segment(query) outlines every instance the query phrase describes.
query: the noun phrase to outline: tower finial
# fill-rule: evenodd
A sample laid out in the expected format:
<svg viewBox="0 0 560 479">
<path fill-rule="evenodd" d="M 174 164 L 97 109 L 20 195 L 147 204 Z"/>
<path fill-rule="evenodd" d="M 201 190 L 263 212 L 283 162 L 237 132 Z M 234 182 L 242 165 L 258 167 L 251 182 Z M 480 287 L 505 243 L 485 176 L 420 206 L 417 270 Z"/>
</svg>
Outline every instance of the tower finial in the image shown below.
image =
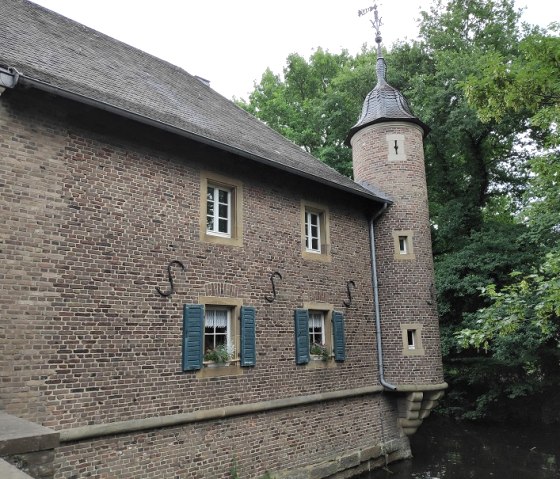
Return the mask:
<svg viewBox="0 0 560 479">
<path fill-rule="evenodd" d="M 381 45 L 382 39 L 380 28 L 383 25 L 381 16 L 379 18 L 377 4 L 372 5 L 374 6 L 358 11 L 358 15 L 361 16 L 372 11 L 374 12 L 374 20 L 370 20 L 371 23 L 376 32 L 375 41 L 377 44 L 377 64 L 376 69 L 378 82 L 378 86 L 386 83 L 386 65 L 383 57 Z"/>
</svg>

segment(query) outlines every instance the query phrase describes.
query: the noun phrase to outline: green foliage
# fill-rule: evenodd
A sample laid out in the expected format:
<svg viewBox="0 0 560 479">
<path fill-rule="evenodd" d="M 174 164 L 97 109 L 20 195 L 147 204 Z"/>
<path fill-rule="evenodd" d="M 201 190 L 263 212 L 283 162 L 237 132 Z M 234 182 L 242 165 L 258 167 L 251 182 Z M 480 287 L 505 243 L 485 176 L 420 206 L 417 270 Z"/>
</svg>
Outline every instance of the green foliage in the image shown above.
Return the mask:
<svg viewBox="0 0 560 479">
<path fill-rule="evenodd" d="M 478 321 L 499 306 L 503 298 L 521 294 L 519 282 L 523 277 L 529 290 L 536 288 L 537 277 L 550 286 L 551 277 L 544 276 L 546 252 L 554 252 L 560 240 L 560 153 L 558 148 L 560 56 L 558 36 L 529 26 L 519 27 L 520 14 L 512 0 L 434 0 L 430 8 L 421 13 L 420 40 L 395 44 L 386 54 L 388 82 L 404 94 L 416 116 L 432 128 L 425 140 L 425 155 L 443 349 L 447 378 L 451 385 L 447 408 L 456 415 L 473 418 L 496 413 L 500 401 L 541 392 L 544 377 L 553 384 L 560 376 L 553 338 L 555 319 L 545 323 L 552 329 L 542 329 L 532 316 L 509 334 L 498 334 L 497 326 L 502 321 Z M 366 48 L 354 56 L 345 51 L 336 55 L 319 49 L 307 60 L 296 54 L 289 56 L 282 77 L 267 70 L 247 102 L 238 103 L 270 126 L 344 174 L 351 176 L 351 152 L 342 142 L 358 117 L 364 99 L 375 84 L 375 52 Z M 550 32 L 558 32 L 558 26 L 552 24 Z"/>
<path fill-rule="evenodd" d="M 348 94 L 349 90 L 341 89 L 340 85 L 347 86 L 349 81 L 348 74 L 356 64 L 355 60 L 346 50 L 338 54 L 332 54 L 319 48 L 307 61 L 298 54 L 289 54 L 282 78 L 267 69 L 249 97 L 249 102 L 240 99 L 237 104 L 263 121 L 268 125 L 309 152 L 344 174 L 351 175 L 351 152 L 343 143 L 351 123 L 357 119 L 356 105 L 352 108 L 352 100 Z"/>
<path fill-rule="evenodd" d="M 323 345 L 315 343 L 313 343 L 310 348 L 310 354 L 313 355 L 320 356 L 322 361 L 327 362 L 330 358 L 330 354 L 327 347 Z"/>
<path fill-rule="evenodd" d="M 215 347 L 217 348 L 207 350 L 204 355 L 204 360 L 208 361 L 212 361 L 218 363 L 225 363 L 229 361 L 231 357 L 226 345 L 225 344 L 221 344 Z"/>
</svg>

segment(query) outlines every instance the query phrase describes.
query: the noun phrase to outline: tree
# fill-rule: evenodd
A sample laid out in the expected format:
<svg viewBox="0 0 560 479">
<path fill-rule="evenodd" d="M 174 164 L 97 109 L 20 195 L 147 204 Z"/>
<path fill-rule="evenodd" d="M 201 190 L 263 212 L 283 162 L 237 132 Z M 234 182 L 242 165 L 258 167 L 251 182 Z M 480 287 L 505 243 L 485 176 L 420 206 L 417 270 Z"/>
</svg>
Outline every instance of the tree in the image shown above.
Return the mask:
<svg viewBox="0 0 560 479">
<path fill-rule="evenodd" d="M 520 12 L 516 10 L 512 0 L 434 0 L 430 9 L 422 13 L 419 41 L 399 42 L 384 54 L 388 65 L 388 82 L 405 94 L 416 116 L 432 128 L 425 141 L 425 153 L 443 349 L 448 380 L 455 382 L 448 406 L 459 414 L 478 415 L 489 404 L 487 399 L 503 397 L 507 392 L 494 388 L 490 396 L 484 393 L 507 378 L 520 389 L 524 376 L 513 372 L 491 352 L 487 354 L 458 342 L 456 333 L 472 326 L 478 310 L 491 307 L 494 297 L 480 294 L 480 289 L 494 283 L 497 292 L 515 283 L 511 271 L 519 271 L 522 277 L 538 267 L 544 255 L 556 241 L 555 230 L 560 223 L 553 212 L 559 210 L 557 157 L 539 155 L 525 146 L 528 139 L 552 146 L 557 128 L 557 104 L 551 103 L 558 79 L 556 42 L 548 34 L 529 27 L 519 28 Z M 298 55 L 290 55 L 282 77 L 267 70 L 247 102 L 240 102 L 242 106 L 310 152 L 345 174 L 350 175 L 351 155 L 343 140 L 358 117 L 364 98 L 375 85 L 375 52 L 365 48 L 355 56 L 325 52 L 319 49 L 307 61 Z M 538 71 L 539 86 L 531 83 L 531 71 Z M 520 102 L 513 97 L 521 84 L 524 98 Z M 538 93 L 532 100 L 528 96 L 531 87 Z M 502 90 L 511 96 L 499 99 Z M 467 411 L 474 405 L 477 409 L 471 414 Z"/>
<path fill-rule="evenodd" d="M 364 66 L 345 51 L 338 54 L 332 54 L 319 48 L 307 61 L 297 53 L 289 55 L 282 79 L 267 69 L 249 97 L 249 103 L 239 99 L 238 105 L 254 115 L 295 143 L 344 174 L 351 176 L 351 152 L 343 143 L 348 130 L 348 125 L 357 119 L 355 99 L 359 93 L 348 95 L 349 89 L 341 89 L 340 84 L 349 86 L 350 81 L 348 73 L 356 67 L 359 69 Z"/>
</svg>

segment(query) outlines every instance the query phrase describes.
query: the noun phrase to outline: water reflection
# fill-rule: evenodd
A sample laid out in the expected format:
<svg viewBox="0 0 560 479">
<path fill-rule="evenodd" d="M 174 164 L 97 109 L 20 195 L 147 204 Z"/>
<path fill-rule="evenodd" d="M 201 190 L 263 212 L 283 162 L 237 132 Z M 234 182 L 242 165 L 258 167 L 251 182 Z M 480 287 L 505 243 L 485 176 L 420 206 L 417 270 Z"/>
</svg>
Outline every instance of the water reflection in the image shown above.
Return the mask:
<svg viewBox="0 0 560 479">
<path fill-rule="evenodd" d="M 387 469 L 359 476 L 354 479 L 463 479 L 482 478 L 505 479 L 560 479 L 560 433 L 558 429 L 547 429 L 527 427 L 486 426 L 458 423 L 431 416 L 411 439 L 412 450 L 415 457 L 411 460 L 389 465 Z"/>
</svg>

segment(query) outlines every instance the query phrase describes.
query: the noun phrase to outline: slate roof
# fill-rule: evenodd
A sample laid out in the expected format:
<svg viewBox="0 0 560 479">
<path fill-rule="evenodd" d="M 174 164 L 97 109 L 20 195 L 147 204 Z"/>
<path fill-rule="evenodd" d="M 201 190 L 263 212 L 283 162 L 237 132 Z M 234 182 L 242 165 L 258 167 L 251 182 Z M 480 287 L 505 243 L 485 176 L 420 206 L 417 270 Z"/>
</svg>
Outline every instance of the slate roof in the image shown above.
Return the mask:
<svg viewBox="0 0 560 479">
<path fill-rule="evenodd" d="M 348 146 L 352 137 L 356 132 L 372 124 L 383 122 L 398 121 L 410 122 L 421 126 L 425 135 L 429 132 L 429 128 L 422 122 L 418 118 L 414 116 L 405 98 L 401 92 L 387 83 L 386 78 L 386 64 L 379 47 L 376 69 L 377 77 L 377 83 L 375 87 L 367 96 L 364 102 L 361 115 L 358 121 L 351 129 L 345 142 Z"/>
<path fill-rule="evenodd" d="M 310 155 L 182 69 L 26 0 L 2 0 L 0 20 L 0 66 L 14 68 L 18 71 L 20 83 L 52 91 L 89 103 L 221 148 L 270 166 L 370 199 L 386 201 L 386 197 L 382 192 L 369 189 L 342 175 Z"/>
</svg>

